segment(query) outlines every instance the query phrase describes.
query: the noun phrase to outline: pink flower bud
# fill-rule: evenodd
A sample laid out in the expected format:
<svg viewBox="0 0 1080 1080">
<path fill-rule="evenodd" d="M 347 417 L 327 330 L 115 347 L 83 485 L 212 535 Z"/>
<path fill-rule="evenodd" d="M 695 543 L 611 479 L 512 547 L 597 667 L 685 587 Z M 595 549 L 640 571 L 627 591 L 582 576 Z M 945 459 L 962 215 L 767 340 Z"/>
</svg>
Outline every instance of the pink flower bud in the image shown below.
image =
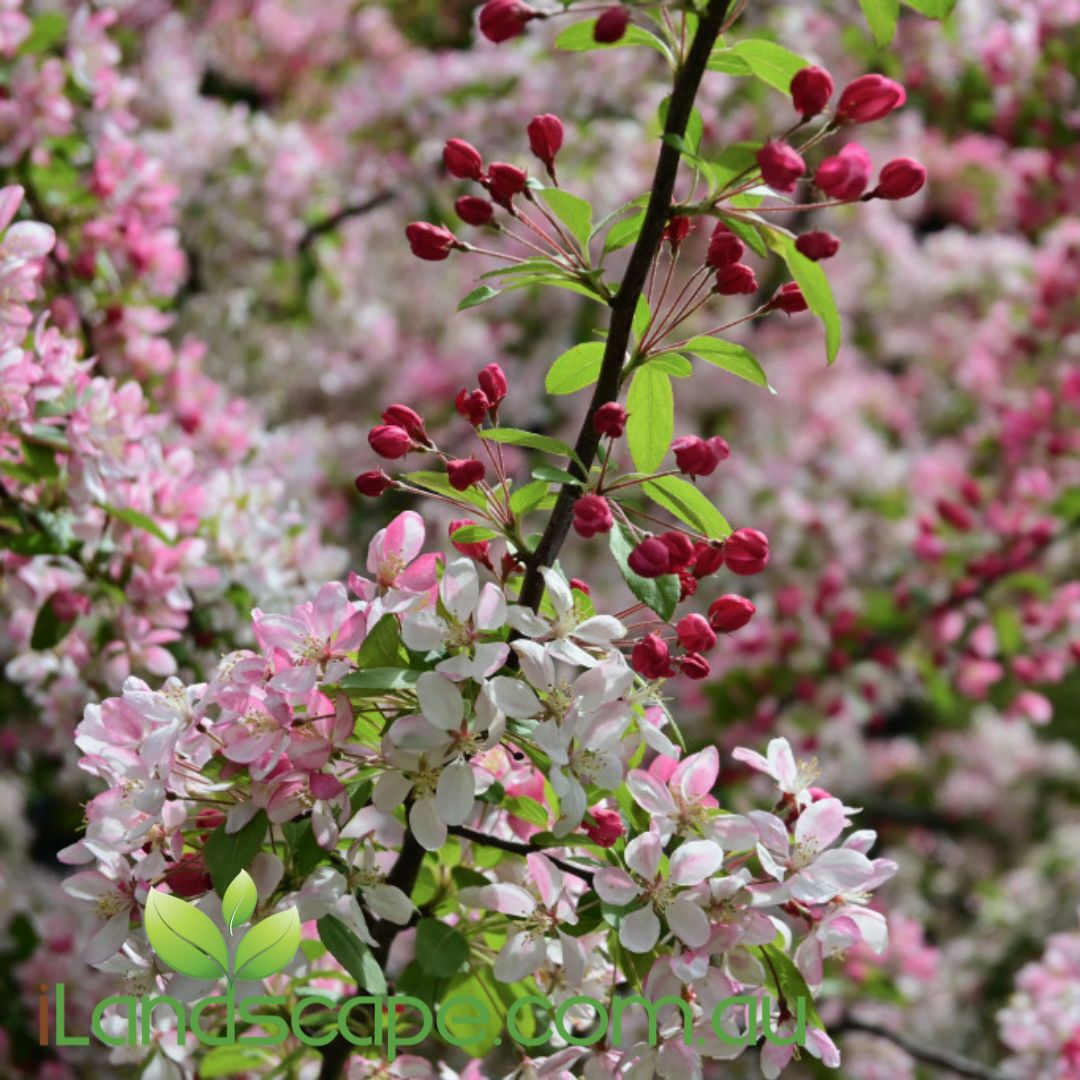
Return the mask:
<svg viewBox="0 0 1080 1080">
<path fill-rule="evenodd" d="M 525 190 L 527 183 L 527 173 L 522 169 L 509 163 L 497 162 L 491 165 L 489 169 L 487 187 L 494 201 L 507 208 L 511 208 L 513 198 Z"/>
<path fill-rule="evenodd" d="M 927 177 L 927 171 L 921 163 L 909 158 L 898 158 L 887 163 L 881 170 L 877 186 L 871 194 L 875 197 L 890 200 L 897 200 L 907 198 L 917 193 L 925 184 Z"/>
<path fill-rule="evenodd" d="M 593 426 L 595 431 L 602 435 L 617 438 L 621 437 L 624 433 L 628 416 L 626 409 L 620 404 L 612 401 L 601 406 L 593 416 Z"/>
<path fill-rule="evenodd" d="M 959 531 L 964 532 L 970 531 L 974 523 L 971 513 L 963 505 L 944 499 L 939 499 L 935 505 L 941 518 Z"/>
<path fill-rule="evenodd" d="M 710 576 L 721 568 L 724 563 L 724 550 L 721 544 L 699 542 L 695 547 L 693 566 L 694 577 L 698 579 Z"/>
<path fill-rule="evenodd" d="M 577 500 L 573 508 L 573 527 L 580 536 L 590 539 L 599 533 L 606 534 L 613 528 L 614 520 L 607 500 L 597 494 L 587 494 Z"/>
<path fill-rule="evenodd" d="M 594 823 L 583 823 L 583 831 L 596 843 L 602 847 L 609 848 L 627 832 L 618 811 L 599 808 L 594 808 L 589 811 Z"/>
<path fill-rule="evenodd" d="M 812 231 L 801 235 L 796 239 L 795 246 L 798 251 L 806 257 L 814 261 L 818 261 L 830 258 L 839 250 L 840 242 L 838 238 L 826 231 Z"/>
<path fill-rule="evenodd" d="M 430 439 L 425 429 L 423 418 L 414 410 L 404 404 L 392 404 L 382 413 L 382 419 L 385 424 L 397 426 L 405 429 L 412 439 L 420 443 L 429 443 Z"/>
<path fill-rule="evenodd" d="M 550 175 L 554 175 L 555 157 L 563 145 L 564 131 L 562 121 L 552 114 L 543 114 L 533 118 L 526 127 L 532 152 L 545 166 Z"/>
<path fill-rule="evenodd" d="M 662 240 L 667 241 L 673 250 L 677 250 L 692 230 L 693 226 L 691 218 L 685 215 L 675 215 L 668 222 L 662 235 Z"/>
<path fill-rule="evenodd" d="M 719 462 L 716 451 L 704 440 L 696 436 L 685 436 L 674 440 L 671 446 L 678 468 L 689 476 L 708 476 L 714 472 Z"/>
<path fill-rule="evenodd" d="M 648 537 L 637 545 L 631 553 L 628 559 L 629 568 L 640 577 L 649 578 L 657 578 L 669 572 L 670 556 L 667 546 L 658 538 Z"/>
<path fill-rule="evenodd" d="M 758 283 L 754 271 L 748 266 L 740 262 L 717 272 L 715 290 L 721 295 L 751 295 L 757 291 Z"/>
<path fill-rule="evenodd" d="M 81 615 L 87 615 L 93 606 L 90 597 L 66 588 L 62 588 L 53 593 L 49 601 L 55 615 L 61 622 L 73 622 Z"/>
<path fill-rule="evenodd" d="M 756 529 L 743 528 L 732 533 L 725 542 L 725 559 L 728 569 L 741 576 L 748 576 L 758 573 L 764 569 L 769 559 L 769 543 L 766 535 Z"/>
<path fill-rule="evenodd" d="M 809 66 L 798 71 L 791 81 L 790 90 L 795 110 L 801 114 L 804 120 L 820 114 L 825 108 L 832 95 L 835 83 L 827 70 L 816 66 Z"/>
<path fill-rule="evenodd" d="M 631 665 L 635 671 L 643 677 L 651 680 L 669 677 L 674 674 L 668 646 L 659 635 L 652 633 L 635 643 L 631 655 Z"/>
<path fill-rule="evenodd" d="M 621 4 L 608 8 L 599 15 L 594 26 L 594 40 L 601 44 L 611 44 L 621 40 L 625 34 L 630 18 L 630 10 Z"/>
<path fill-rule="evenodd" d="M 756 156 L 764 182 L 777 192 L 786 193 L 794 192 L 798 181 L 806 173 L 806 165 L 799 153 L 786 144 L 778 142 L 767 142 L 758 152 Z"/>
<path fill-rule="evenodd" d="M 484 36 L 496 44 L 504 42 L 524 33 L 527 22 L 540 15 L 535 9 L 520 0 L 488 0 L 479 15 L 479 29 Z"/>
<path fill-rule="evenodd" d="M 780 310 L 790 315 L 808 310 L 809 306 L 799 285 L 795 282 L 788 282 L 780 288 L 770 301 L 769 305 L 770 309 Z"/>
<path fill-rule="evenodd" d="M 714 436 L 706 440 L 710 447 L 716 455 L 719 462 L 727 461 L 730 456 L 730 447 L 726 440 L 719 436 Z"/>
<path fill-rule="evenodd" d="M 445 144 L 443 154 L 443 163 L 449 173 L 456 178 L 480 181 L 483 176 L 483 158 L 477 149 L 464 140 L 455 138 L 450 140 Z"/>
<path fill-rule="evenodd" d="M 727 594 L 718 598 L 710 605 L 708 614 L 711 628 L 718 633 L 731 633 L 740 629 L 750 621 L 756 612 L 756 607 L 750 600 L 735 594 Z"/>
<path fill-rule="evenodd" d="M 458 491 L 465 491 L 469 488 L 482 482 L 486 475 L 486 469 L 483 463 L 478 460 L 471 458 L 467 459 L 453 459 L 447 462 L 447 470 L 450 483 L 453 488 Z"/>
<path fill-rule="evenodd" d="M 404 428 L 396 425 L 378 425 L 369 432 L 368 441 L 375 453 L 382 457 L 389 459 L 396 459 L 404 457 L 414 446 L 412 438 Z"/>
<path fill-rule="evenodd" d="M 455 203 L 455 210 L 460 219 L 467 224 L 478 227 L 488 224 L 494 219 L 494 206 L 488 200 L 478 196 L 471 196 L 467 195 L 459 198 Z"/>
<path fill-rule="evenodd" d="M 455 399 L 455 408 L 457 412 L 468 420 L 474 427 L 478 427 L 484 422 L 491 404 L 482 390 L 469 391 L 463 387 L 458 393 Z"/>
<path fill-rule="evenodd" d="M 879 74 L 867 74 L 856 79 L 843 90 L 839 100 L 836 112 L 837 119 L 850 123 L 866 123 L 881 119 L 906 102 L 906 92 L 902 85 Z"/>
<path fill-rule="evenodd" d="M 493 362 L 485 366 L 479 373 L 478 380 L 481 389 L 488 400 L 492 409 L 496 408 L 507 395 L 508 391 L 508 381 L 502 369 L 498 364 Z"/>
<path fill-rule="evenodd" d="M 428 261 L 441 261 L 448 257 L 452 248 L 460 242 L 446 227 L 424 222 L 413 222 L 406 228 L 406 235 L 414 255 Z"/>
<path fill-rule="evenodd" d="M 677 625 L 676 630 L 680 645 L 689 652 L 700 653 L 708 652 L 716 645 L 716 634 L 704 616 L 693 612 L 681 619 Z"/>
<path fill-rule="evenodd" d="M 740 262 L 745 252 L 745 244 L 722 222 L 717 224 L 711 236 L 706 259 L 707 264 L 715 269 L 720 270 Z"/>
<path fill-rule="evenodd" d="M 582 592 L 587 596 L 591 596 L 591 589 L 587 583 L 583 580 L 578 578 L 572 578 L 568 580 L 571 588 Z"/>
<path fill-rule="evenodd" d="M 707 660 L 702 656 L 696 653 L 689 653 L 680 659 L 680 671 L 687 677 L 694 680 L 701 680 L 707 678 L 711 672 L 711 668 Z"/>
<path fill-rule="evenodd" d="M 822 161 L 815 171 L 814 182 L 819 189 L 830 198 L 848 201 L 859 198 L 868 188 L 872 171 L 872 163 L 869 153 L 860 145 L 854 142 L 846 144 L 839 153 Z"/>
<path fill-rule="evenodd" d="M 694 543 L 686 534 L 675 530 L 667 530 L 658 537 L 668 549 L 669 561 L 669 572 L 676 572 L 682 570 L 690 564 L 694 556 Z"/>
<path fill-rule="evenodd" d="M 461 554 L 484 564 L 490 566 L 490 541 L 482 541 L 464 542 L 451 540 L 452 546 Z M 477 524 L 471 519 L 459 519 L 451 522 L 448 529 L 451 539 L 457 530 Z"/>
<path fill-rule="evenodd" d="M 355 479 L 354 484 L 358 493 L 363 496 L 375 498 L 379 497 L 394 484 L 394 480 L 381 469 L 367 471 L 358 475 Z"/>
</svg>

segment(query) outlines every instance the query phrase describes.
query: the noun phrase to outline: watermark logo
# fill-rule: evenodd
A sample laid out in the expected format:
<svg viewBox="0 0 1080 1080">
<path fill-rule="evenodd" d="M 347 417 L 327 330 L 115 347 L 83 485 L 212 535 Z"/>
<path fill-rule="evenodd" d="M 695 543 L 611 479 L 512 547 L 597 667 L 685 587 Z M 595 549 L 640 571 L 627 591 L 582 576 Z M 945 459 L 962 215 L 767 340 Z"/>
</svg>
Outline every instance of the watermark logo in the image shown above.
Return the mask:
<svg viewBox="0 0 1080 1080">
<path fill-rule="evenodd" d="M 241 938 L 231 959 L 228 943 L 216 924 L 204 912 L 185 900 L 153 888 L 148 895 L 145 911 L 145 928 L 151 947 L 163 962 L 177 972 L 196 979 L 218 980 L 224 977 L 230 987 L 239 980 L 260 980 L 278 973 L 291 962 L 300 944 L 301 933 L 299 916 L 295 906 L 278 912 L 256 923 Z M 250 919 L 259 900 L 255 883 L 246 871 L 241 870 L 228 887 L 222 901 L 223 916 L 231 936 Z"/>
</svg>

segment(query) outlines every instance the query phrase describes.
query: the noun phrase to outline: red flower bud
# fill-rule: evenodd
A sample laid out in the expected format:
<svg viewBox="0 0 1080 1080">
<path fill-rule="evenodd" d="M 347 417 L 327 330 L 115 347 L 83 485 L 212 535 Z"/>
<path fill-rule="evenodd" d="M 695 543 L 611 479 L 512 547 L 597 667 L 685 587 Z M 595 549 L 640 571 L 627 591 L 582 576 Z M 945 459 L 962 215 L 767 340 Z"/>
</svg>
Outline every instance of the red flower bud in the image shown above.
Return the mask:
<svg viewBox="0 0 1080 1080">
<path fill-rule="evenodd" d="M 695 554 L 693 564 L 694 576 L 699 579 L 709 576 L 718 571 L 724 565 L 724 554 L 723 545 L 700 542 L 695 546 Z"/>
<path fill-rule="evenodd" d="M 806 119 L 820 114 L 825 108 L 834 91 L 834 82 L 828 71 L 816 66 L 809 66 L 798 71 L 791 81 L 790 90 L 795 109 Z"/>
<path fill-rule="evenodd" d="M 203 895 L 211 888 L 212 883 L 202 853 L 189 853 L 165 870 L 165 879 L 173 895 L 183 898 L 192 898 Z"/>
<path fill-rule="evenodd" d="M 786 193 L 794 192 L 798 181 L 806 173 L 806 165 L 799 153 L 786 144 L 777 142 L 767 142 L 758 152 L 756 156 L 764 182 L 777 192 Z"/>
<path fill-rule="evenodd" d="M 577 500 L 573 508 L 573 526 L 576 532 L 587 540 L 599 533 L 606 534 L 613 528 L 614 520 L 608 502 L 601 495 L 587 494 Z"/>
<path fill-rule="evenodd" d="M 724 223 L 718 223 L 711 236 L 706 259 L 707 264 L 715 269 L 720 270 L 735 264 L 741 260 L 745 252 L 745 245 Z"/>
<path fill-rule="evenodd" d="M 456 138 L 450 140 L 445 144 L 443 154 L 443 163 L 449 173 L 456 178 L 480 181 L 483 175 L 483 159 L 478 150 L 466 141 Z"/>
<path fill-rule="evenodd" d="M 677 625 L 676 630 L 680 645 L 689 652 L 698 653 L 708 652 L 716 645 L 716 634 L 705 617 L 696 613 L 685 616 Z"/>
<path fill-rule="evenodd" d="M 749 600 L 736 594 L 727 594 L 718 598 L 710 605 L 708 614 L 711 628 L 718 633 L 731 633 L 740 629 L 748 623 L 756 612 L 756 606 Z"/>
<path fill-rule="evenodd" d="M 585 823 L 582 828 L 586 835 L 601 847 L 609 848 L 621 837 L 625 835 L 626 829 L 618 812 L 610 809 L 593 808 L 589 812 L 595 823 Z"/>
<path fill-rule="evenodd" d="M 488 0 L 479 15 L 479 29 L 484 36 L 496 44 L 509 40 L 524 33 L 527 22 L 540 15 L 535 9 L 520 0 Z"/>
<path fill-rule="evenodd" d="M 972 516 L 964 506 L 948 500 L 942 499 L 937 501 L 936 506 L 938 512 L 942 519 L 958 530 L 964 532 L 970 531 L 974 524 Z"/>
<path fill-rule="evenodd" d="M 872 170 L 872 163 L 869 153 L 860 145 L 853 142 L 845 145 L 839 153 L 822 161 L 815 171 L 814 182 L 819 189 L 830 198 L 848 201 L 859 198 L 866 190 L 869 184 Z"/>
<path fill-rule="evenodd" d="M 532 152 L 545 166 L 549 174 L 554 176 L 555 158 L 563 144 L 564 132 L 563 125 L 560 119 L 552 114 L 543 114 L 533 118 L 526 127 Z"/>
<path fill-rule="evenodd" d="M 525 190 L 527 183 L 527 173 L 522 169 L 509 163 L 497 162 L 491 165 L 489 169 L 487 186 L 494 200 L 507 209 L 511 208 L 513 198 Z"/>
<path fill-rule="evenodd" d="M 375 453 L 382 457 L 389 459 L 396 459 L 404 457 L 414 446 L 413 440 L 405 429 L 396 425 L 378 425 L 369 432 L 368 441 Z"/>
<path fill-rule="evenodd" d="M 717 272 L 715 291 L 722 295 L 750 295 L 756 292 L 758 288 L 758 283 L 754 272 L 748 265 L 738 263 Z"/>
<path fill-rule="evenodd" d="M 420 443 L 429 443 L 430 439 L 425 429 L 423 418 L 414 410 L 404 404 L 392 404 L 382 413 L 382 419 L 385 424 L 397 426 L 405 429 L 412 439 Z"/>
<path fill-rule="evenodd" d="M 680 667 L 682 674 L 693 680 L 699 680 L 707 678 L 711 672 L 711 668 L 707 660 L 702 656 L 696 653 L 689 653 L 680 659 Z"/>
<path fill-rule="evenodd" d="M 441 261 L 448 257 L 452 248 L 460 242 L 446 227 L 424 222 L 413 222 L 406 228 L 406 235 L 414 255 L 428 261 Z"/>
<path fill-rule="evenodd" d="M 624 433 L 628 416 L 626 409 L 620 404 L 612 401 L 601 406 L 596 412 L 593 417 L 594 430 L 600 434 L 614 438 L 621 437 Z"/>
<path fill-rule="evenodd" d="M 597 19 L 594 28 L 594 40 L 601 44 L 611 44 L 622 39 L 626 31 L 630 18 L 630 10 L 624 6 L 618 5 L 606 9 Z"/>
<path fill-rule="evenodd" d="M 669 677 L 674 674 L 668 646 L 658 634 L 652 633 L 635 643 L 631 655 L 631 665 L 635 671 L 643 677 L 650 680 Z"/>
<path fill-rule="evenodd" d="M 723 462 L 729 458 L 731 453 L 729 445 L 725 439 L 719 436 L 715 436 L 705 440 L 716 455 L 719 462 Z"/>
<path fill-rule="evenodd" d="M 674 440 L 671 446 L 678 468 L 689 476 L 707 476 L 714 472 L 718 464 L 718 457 L 712 447 L 704 440 L 696 436 L 685 436 Z"/>
<path fill-rule="evenodd" d="M 636 546 L 629 556 L 628 561 L 629 568 L 640 577 L 649 578 L 659 577 L 669 572 L 670 557 L 669 550 L 662 540 L 652 537 L 648 537 Z"/>
<path fill-rule="evenodd" d="M 799 285 L 795 282 L 788 282 L 775 293 L 769 304 L 770 309 L 780 310 L 790 315 L 808 310 L 809 306 Z"/>
<path fill-rule="evenodd" d="M 683 533 L 675 530 L 669 530 L 659 535 L 659 539 L 668 548 L 669 562 L 669 572 L 677 572 L 688 566 L 694 557 L 694 542 Z"/>
<path fill-rule="evenodd" d="M 576 578 L 572 578 L 568 580 L 571 588 L 582 592 L 587 596 L 591 596 L 591 589 L 587 583 L 581 579 Z"/>
<path fill-rule="evenodd" d="M 836 111 L 837 119 L 850 123 L 866 123 L 881 119 L 906 102 L 906 92 L 902 85 L 879 74 L 867 74 L 856 79 L 845 88 L 840 97 Z"/>
<path fill-rule="evenodd" d="M 490 566 L 490 541 L 483 541 L 463 542 L 451 540 L 452 546 L 461 554 L 471 558 L 485 565 Z M 448 529 L 451 539 L 457 530 L 477 524 L 471 519 L 459 519 L 451 522 Z"/>
<path fill-rule="evenodd" d="M 447 470 L 450 483 L 453 488 L 458 491 L 464 491 L 484 480 L 486 473 L 486 468 L 480 460 L 470 459 L 453 459 L 447 462 Z"/>
<path fill-rule="evenodd" d="M 496 363 L 490 363 L 481 370 L 478 377 L 480 388 L 488 400 L 492 410 L 496 409 L 500 402 L 508 395 L 508 381 L 501 367 Z"/>
<path fill-rule="evenodd" d="M 57 618 L 63 622 L 74 622 L 79 616 L 88 614 L 92 607 L 92 600 L 86 595 L 67 588 L 62 588 L 53 593 L 48 600 Z"/>
<path fill-rule="evenodd" d="M 471 196 L 467 195 L 459 198 L 455 203 L 455 210 L 460 219 L 467 224 L 478 227 L 488 224 L 494 219 L 494 206 L 488 200 L 478 196 Z"/>
<path fill-rule="evenodd" d="M 897 200 L 907 198 L 917 193 L 925 184 L 927 177 L 927 171 L 921 163 L 909 158 L 898 158 L 887 163 L 881 170 L 877 186 L 871 194 L 874 197 L 890 200 Z"/>
<path fill-rule="evenodd" d="M 838 238 L 826 231 L 813 231 L 800 235 L 796 240 L 795 245 L 797 250 L 806 257 L 814 261 L 818 261 L 830 258 L 839 250 L 840 242 Z"/>
<path fill-rule="evenodd" d="M 668 242 L 673 250 L 677 250 L 693 228 L 691 217 L 684 215 L 676 215 L 669 220 L 662 235 L 662 239 Z"/>
<path fill-rule="evenodd" d="M 734 531 L 725 541 L 725 559 L 727 567 L 733 572 L 741 576 L 748 576 L 758 573 L 764 569 L 769 559 L 769 543 L 767 537 L 758 530 L 746 528 Z"/>
<path fill-rule="evenodd" d="M 375 498 L 379 497 L 394 484 L 394 480 L 381 469 L 367 471 L 358 475 L 354 482 L 357 492 L 363 496 Z"/>
<path fill-rule="evenodd" d="M 455 399 L 455 410 L 464 417 L 475 427 L 479 427 L 486 417 L 491 404 L 482 390 L 469 391 L 463 387 L 458 393 Z"/>
<path fill-rule="evenodd" d="M 680 593 L 679 601 L 681 602 L 695 595 L 698 589 L 698 580 L 689 569 L 684 569 L 679 571 Z"/>
</svg>

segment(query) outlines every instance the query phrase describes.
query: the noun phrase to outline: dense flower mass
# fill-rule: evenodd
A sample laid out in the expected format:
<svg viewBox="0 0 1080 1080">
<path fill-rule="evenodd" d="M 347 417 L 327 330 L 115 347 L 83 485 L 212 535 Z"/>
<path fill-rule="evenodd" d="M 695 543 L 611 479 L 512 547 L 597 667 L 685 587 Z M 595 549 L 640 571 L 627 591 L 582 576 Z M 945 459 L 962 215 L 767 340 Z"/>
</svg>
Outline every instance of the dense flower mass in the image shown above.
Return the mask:
<svg viewBox="0 0 1080 1080">
<path fill-rule="evenodd" d="M 474 0 L 458 3 L 132 0 L 0 0 L 0 817 L 0 1075 L 23 1078 L 250 1076 L 345 1077 L 819 1077 L 913 1080 L 949 1057 L 963 1074 L 1042 1080 L 1080 1077 L 1078 740 L 1069 723 L 1080 693 L 1080 306 L 1079 10 L 1074 2 L 768 5 Z M 236 982 L 237 999 L 264 990 L 322 1040 L 232 1046 L 222 1005 L 204 1011 L 213 1047 L 159 1006 L 137 1045 L 59 1044 L 57 985 L 65 984 L 67 1033 L 88 1031 L 96 1004 L 114 995 L 167 995 L 188 1005 L 222 989 L 175 966 L 152 939 L 156 903 L 187 902 L 232 942 L 239 871 L 248 875 L 255 926 L 297 909 L 300 944 L 273 974 Z M 460 994 L 491 1003 L 497 1022 L 457 1046 L 398 1008 L 400 1048 L 361 1044 L 391 1013 L 335 1027 L 329 1012 L 353 994 L 388 992 L 437 1006 Z M 537 994 L 567 1021 L 527 1046 L 506 1039 L 508 1014 Z M 639 1013 L 617 1040 L 581 995 L 607 1007 L 664 1000 L 653 1025 Z M 126 1009 L 114 996 L 102 1028 L 122 1036 Z"/>
</svg>

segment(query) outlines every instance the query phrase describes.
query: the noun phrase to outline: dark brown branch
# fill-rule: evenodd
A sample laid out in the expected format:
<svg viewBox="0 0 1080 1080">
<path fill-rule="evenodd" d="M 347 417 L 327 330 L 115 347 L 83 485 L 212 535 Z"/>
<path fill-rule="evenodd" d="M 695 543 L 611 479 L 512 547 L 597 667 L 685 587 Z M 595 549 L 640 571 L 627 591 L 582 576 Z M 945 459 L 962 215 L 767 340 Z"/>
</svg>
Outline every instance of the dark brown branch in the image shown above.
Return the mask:
<svg viewBox="0 0 1080 1080">
<path fill-rule="evenodd" d="M 600 407 L 619 398 L 622 370 L 632 331 L 633 317 L 647 282 L 648 273 L 660 247 L 663 231 L 668 219 L 681 156 L 677 146 L 686 133 L 698 89 L 730 5 L 730 0 L 709 0 L 686 58 L 675 78 L 649 200 L 640 233 L 629 260 L 620 288 L 610 302 L 612 313 L 599 377 L 574 449 L 584 468 L 570 462 L 568 470 L 584 482 L 597 454 L 600 438 L 593 426 L 593 416 Z M 543 592 L 543 580 L 539 570 L 555 560 L 568 532 L 579 486 L 564 484 L 541 539 L 529 557 L 520 595 L 521 603 L 537 608 Z"/>
<path fill-rule="evenodd" d="M 503 839 L 462 826 L 449 828 L 449 834 L 480 844 L 520 855 L 536 854 L 544 854 L 552 864 L 567 873 L 576 876 L 591 886 L 593 878 L 593 872 L 549 854 L 542 848 L 535 845 Z"/>
<path fill-rule="evenodd" d="M 297 250 L 300 255 L 306 253 L 318 238 L 334 230 L 346 220 L 368 214 L 395 198 L 395 193 L 387 189 L 377 193 L 361 203 L 347 205 L 328 217 L 309 226 L 299 241 Z"/>
<path fill-rule="evenodd" d="M 889 1041 L 917 1060 L 975 1080 L 1006 1080 L 1005 1075 L 993 1067 L 981 1064 L 953 1051 L 932 1046 L 874 1023 L 848 1016 L 831 1031 L 835 1034 L 847 1031 L 860 1032 Z"/>
</svg>

